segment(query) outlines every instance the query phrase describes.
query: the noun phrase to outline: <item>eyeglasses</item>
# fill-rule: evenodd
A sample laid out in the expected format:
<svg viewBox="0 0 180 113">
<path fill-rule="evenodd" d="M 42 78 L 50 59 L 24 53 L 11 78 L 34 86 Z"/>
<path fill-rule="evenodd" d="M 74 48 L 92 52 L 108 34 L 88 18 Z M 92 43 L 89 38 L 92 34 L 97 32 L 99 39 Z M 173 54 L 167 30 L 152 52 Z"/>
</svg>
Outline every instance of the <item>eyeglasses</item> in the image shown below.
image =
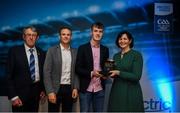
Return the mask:
<svg viewBox="0 0 180 113">
<path fill-rule="evenodd" d="M 24 34 L 28 37 L 32 37 L 30 36 L 34 37 L 37 37 L 37 34 Z"/>
</svg>

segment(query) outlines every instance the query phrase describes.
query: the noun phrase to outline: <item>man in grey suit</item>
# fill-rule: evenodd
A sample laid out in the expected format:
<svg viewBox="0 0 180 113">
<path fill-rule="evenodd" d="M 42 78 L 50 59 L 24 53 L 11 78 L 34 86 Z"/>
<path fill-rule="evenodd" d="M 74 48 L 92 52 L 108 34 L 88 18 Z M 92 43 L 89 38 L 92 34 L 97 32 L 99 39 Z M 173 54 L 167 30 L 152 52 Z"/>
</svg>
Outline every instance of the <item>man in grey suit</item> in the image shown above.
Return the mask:
<svg viewBox="0 0 180 113">
<path fill-rule="evenodd" d="M 60 104 L 62 104 L 62 112 L 71 112 L 72 110 L 73 100 L 77 98 L 78 94 L 78 86 L 79 88 L 78 78 L 76 74 L 75 73 L 75 69 L 76 53 L 77 53 L 76 49 L 70 47 L 70 45 L 72 34 L 72 30 L 68 27 L 63 27 L 59 30 L 60 40 L 60 44 L 59 44 L 48 49 L 47 55 L 45 60 L 44 69 L 44 83 L 47 95 L 48 95 L 48 111 L 51 112 L 59 112 Z"/>
</svg>

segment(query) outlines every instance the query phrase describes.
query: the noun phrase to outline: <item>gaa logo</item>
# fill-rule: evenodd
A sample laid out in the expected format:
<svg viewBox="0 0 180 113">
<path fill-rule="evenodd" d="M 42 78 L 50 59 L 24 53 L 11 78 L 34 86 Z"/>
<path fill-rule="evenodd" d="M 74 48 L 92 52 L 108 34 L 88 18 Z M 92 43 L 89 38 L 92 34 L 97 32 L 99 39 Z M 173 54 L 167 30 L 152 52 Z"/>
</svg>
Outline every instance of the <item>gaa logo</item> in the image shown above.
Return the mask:
<svg viewBox="0 0 180 113">
<path fill-rule="evenodd" d="M 158 19 L 157 22 L 157 24 L 161 24 L 162 26 L 162 24 L 169 25 L 171 23 L 166 19 Z"/>
</svg>

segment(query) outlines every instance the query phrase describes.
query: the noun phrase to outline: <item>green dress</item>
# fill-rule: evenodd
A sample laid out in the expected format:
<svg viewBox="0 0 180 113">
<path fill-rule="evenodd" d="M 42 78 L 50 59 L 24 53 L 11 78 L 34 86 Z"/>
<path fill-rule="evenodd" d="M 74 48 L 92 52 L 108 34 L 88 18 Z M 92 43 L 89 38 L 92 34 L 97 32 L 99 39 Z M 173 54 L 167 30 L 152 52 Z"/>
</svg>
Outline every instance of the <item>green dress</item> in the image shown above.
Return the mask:
<svg viewBox="0 0 180 113">
<path fill-rule="evenodd" d="M 110 94 L 108 106 L 108 111 L 113 112 L 144 112 L 143 97 L 141 87 L 139 81 L 141 79 L 143 63 L 142 55 L 137 51 L 131 49 L 131 50 L 124 54 L 122 58 L 121 59 L 121 54 L 120 52 L 115 54 L 113 60 L 114 58 L 115 64 L 115 68 L 120 71 L 120 75 L 114 78 Z"/>
</svg>

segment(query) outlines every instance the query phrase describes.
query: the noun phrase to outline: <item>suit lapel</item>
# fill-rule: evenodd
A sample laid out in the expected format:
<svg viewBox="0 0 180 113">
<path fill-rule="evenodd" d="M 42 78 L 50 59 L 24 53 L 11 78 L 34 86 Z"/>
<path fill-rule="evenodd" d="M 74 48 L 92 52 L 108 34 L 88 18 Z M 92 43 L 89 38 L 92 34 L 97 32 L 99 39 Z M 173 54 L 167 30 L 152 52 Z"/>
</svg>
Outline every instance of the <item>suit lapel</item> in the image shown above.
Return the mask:
<svg viewBox="0 0 180 113">
<path fill-rule="evenodd" d="M 92 67 L 90 68 L 93 68 L 93 55 L 92 50 L 90 42 L 87 47 L 87 53 L 89 57 L 89 64 L 90 62 Z"/>
<path fill-rule="evenodd" d="M 62 57 L 61 48 L 59 44 L 56 49 L 57 60 L 57 64 L 59 67 L 59 71 L 58 71 L 61 77 L 62 67 Z M 58 77 L 59 77 L 59 76 L 58 75 Z M 60 80 L 60 79 L 59 78 L 59 80 Z"/>
<path fill-rule="evenodd" d="M 22 45 L 22 50 L 21 48 L 20 54 L 22 54 L 22 59 L 21 59 L 23 63 L 24 61 L 24 64 L 30 75 L 30 73 L 28 61 L 27 54 L 26 56 L 26 51 L 24 45 Z"/>
<path fill-rule="evenodd" d="M 42 64 L 42 57 L 43 57 L 41 53 L 40 54 L 40 50 L 37 48 L 36 47 L 38 59 L 39 72 L 40 76 L 42 73 L 41 74 L 42 70 L 40 69 L 43 69 Z"/>
</svg>

